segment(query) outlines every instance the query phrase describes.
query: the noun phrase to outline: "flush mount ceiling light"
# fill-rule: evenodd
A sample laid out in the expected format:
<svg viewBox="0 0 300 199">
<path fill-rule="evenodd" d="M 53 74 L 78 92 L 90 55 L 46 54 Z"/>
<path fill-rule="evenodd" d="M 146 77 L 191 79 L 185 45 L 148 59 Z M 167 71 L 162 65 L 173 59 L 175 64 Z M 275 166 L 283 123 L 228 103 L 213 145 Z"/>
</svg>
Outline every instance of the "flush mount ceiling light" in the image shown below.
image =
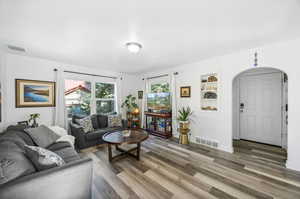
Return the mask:
<svg viewBox="0 0 300 199">
<path fill-rule="evenodd" d="M 129 52 L 133 53 L 137 53 L 141 50 L 142 46 L 142 45 L 136 42 L 128 42 L 127 41 L 126 46 L 129 51 Z"/>
</svg>

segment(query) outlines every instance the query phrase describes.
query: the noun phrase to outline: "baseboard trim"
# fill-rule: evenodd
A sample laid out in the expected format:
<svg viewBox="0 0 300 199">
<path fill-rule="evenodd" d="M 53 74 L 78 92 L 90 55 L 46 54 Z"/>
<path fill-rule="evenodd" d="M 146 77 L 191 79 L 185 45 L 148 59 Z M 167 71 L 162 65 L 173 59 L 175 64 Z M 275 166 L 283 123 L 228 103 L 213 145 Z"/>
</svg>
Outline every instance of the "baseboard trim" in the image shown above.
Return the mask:
<svg viewBox="0 0 300 199">
<path fill-rule="evenodd" d="M 287 160 L 286 165 L 287 168 L 292 170 L 299 171 L 300 171 L 300 164 L 298 163 L 293 162 L 289 160 Z"/>
</svg>

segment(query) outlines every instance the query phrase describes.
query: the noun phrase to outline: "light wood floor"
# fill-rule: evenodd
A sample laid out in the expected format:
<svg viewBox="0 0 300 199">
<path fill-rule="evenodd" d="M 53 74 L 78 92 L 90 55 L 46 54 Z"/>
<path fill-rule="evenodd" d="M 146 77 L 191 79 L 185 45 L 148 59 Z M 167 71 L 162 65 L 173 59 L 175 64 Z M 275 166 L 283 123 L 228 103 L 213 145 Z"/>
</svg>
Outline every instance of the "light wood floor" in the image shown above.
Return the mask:
<svg viewBox="0 0 300 199">
<path fill-rule="evenodd" d="M 253 159 L 251 160 L 260 163 L 265 164 L 285 167 L 287 158 L 287 154 L 286 150 L 280 147 L 264 144 L 249 141 L 243 140 L 234 140 L 233 143 L 234 151 L 237 155 Z"/>
<path fill-rule="evenodd" d="M 141 160 L 137 161 L 132 158 L 125 158 L 110 164 L 107 157 L 107 147 L 92 148 L 88 149 L 81 153 L 82 156 L 87 156 L 93 159 L 94 169 L 93 199 L 119 198 L 134 199 L 140 198 L 153 199 L 162 199 L 167 198 L 178 199 L 201 198 L 239 198 L 243 199 L 252 198 L 300 198 L 300 173 L 285 169 L 280 163 L 283 154 L 279 155 L 275 153 L 275 160 L 280 160 L 275 162 L 272 159 L 274 155 L 268 151 L 267 158 L 258 158 L 260 154 L 266 155 L 266 150 L 258 149 L 250 143 L 235 143 L 236 153 L 232 154 L 209 148 L 202 146 L 182 146 L 173 141 L 152 137 L 142 144 Z M 257 151 L 252 151 L 253 147 Z"/>
</svg>

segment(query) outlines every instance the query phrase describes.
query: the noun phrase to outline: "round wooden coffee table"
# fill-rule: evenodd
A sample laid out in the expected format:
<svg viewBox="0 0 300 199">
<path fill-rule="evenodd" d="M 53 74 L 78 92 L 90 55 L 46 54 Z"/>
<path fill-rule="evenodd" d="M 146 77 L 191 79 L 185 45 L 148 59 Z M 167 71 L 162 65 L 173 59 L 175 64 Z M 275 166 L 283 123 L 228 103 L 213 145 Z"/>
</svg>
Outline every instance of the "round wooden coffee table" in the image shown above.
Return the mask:
<svg viewBox="0 0 300 199">
<path fill-rule="evenodd" d="M 137 159 L 138 161 L 140 158 L 140 152 L 141 142 L 142 142 L 148 138 L 148 134 L 146 131 L 142 130 L 130 130 L 130 134 L 128 137 L 123 135 L 125 131 L 122 131 L 107 133 L 103 135 L 103 139 L 108 145 L 108 158 L 111 163 L 114 159 L 115 159 L 128 155 L 133 157 Z M 117 145 L 121 145 L 122 144 L 137 144 L 137 147 L 127 150 L 122 149 Z M 117 148 L 115 149 L 122 153 L 115 156 L 112 156 L 112 145 L 116 145 L 114 146 Z M 136 155 L 133 154 L 134 151 L 136 151 Z"/>
</svg>

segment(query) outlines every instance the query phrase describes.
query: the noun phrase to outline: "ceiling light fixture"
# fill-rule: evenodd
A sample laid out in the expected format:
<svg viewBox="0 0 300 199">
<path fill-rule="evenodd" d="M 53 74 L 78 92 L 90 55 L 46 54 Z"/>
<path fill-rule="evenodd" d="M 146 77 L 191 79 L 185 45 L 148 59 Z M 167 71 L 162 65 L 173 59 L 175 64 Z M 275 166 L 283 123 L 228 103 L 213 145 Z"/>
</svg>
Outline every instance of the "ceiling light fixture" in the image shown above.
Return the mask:
<svg viewBox="0 0 300 199">
<path fill-rule="evenodd" d="M 140 43 L 134 42 L 127 42 L 126 44 L 127 48 L 129 51 L 129 52 L 133 53 L 137 53 L 141 50 L 142 46 Z"/>
</svg>

